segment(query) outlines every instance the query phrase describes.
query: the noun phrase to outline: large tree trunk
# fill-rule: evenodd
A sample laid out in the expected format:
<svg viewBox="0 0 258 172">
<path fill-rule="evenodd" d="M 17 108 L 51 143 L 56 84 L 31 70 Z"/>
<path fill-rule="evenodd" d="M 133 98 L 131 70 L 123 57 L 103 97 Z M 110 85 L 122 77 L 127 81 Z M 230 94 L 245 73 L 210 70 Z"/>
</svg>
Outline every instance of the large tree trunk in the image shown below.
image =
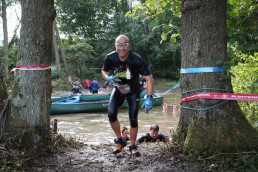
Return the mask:
<svg viewBox="0 0 258 172">
<path fill-rule="evenodd" d="M 49 113 L 51 104 L 51 78 L 50 80 L 51 69 L 45 70 L 18 70 L 15 79 L 15 84 L 13 92 L 13 96 L 11 102 L 10 112 L 7 118 L 5 129 L 5 141 L 10 144 L 24 145 L 35 144 L 49 141 L 50 135 L 50 117 Z M 22 0 L 21 5 L 22 12 L 20 37 L 19 48 L 19 55 L 20 59 L 17 63 L 17 65 L 51 65 L 51 47 L 53 28 L 53 21 L 55 17 L 54 0 Z M 15 139 L 18 139 L 22 142 L 12 141 Z"/>
<path fill-rule="evenodd" d="M 7 22 L 6 7 L 7 9 L 6 5 L 6 1 L 4 0 L 2 0 L 2 14 L 3 24 L 4 46 L 4 58 L 2 66 L 3 65 L 4 72 L 6 77 L 8 77 L 9 71 L 8 64 L 9 66 L 8 59 L 8 37 Z"/>
<path fill-rule="evenodd" d="M 224 101 L 216 100 L 201 99 L 192 101 L 182 103 L 180 122 L 177 128 L 177 140 L 182 141 L 184 153 L 193 150 L 200 152 L 212 153 L 221 152 L 235 152 L 239 150 L 247 149 L 250 145 L 250 137 L 254 130 L 247 121 L 241 111 L 236 101 L 228 101 L 212 108 L 212 107 Z M 216 61 L 225 62 L 227 57 L 226 22 L 226 0 L 186 0 L 182 2 L 181 12 L 182 11 L 181 27 L 182 43 L 181 49 L 182 59 L 181 68 L 216 67 Z M 195 73 L 181 74 L 181 82 L 182 98 L 193 94 L 197 92 L 184 93 L 182 92 L 203 88 L 212 88 L 232 90 L 231 81 L 229 77 L 225 77 L 221 72 L 216 72 L 212 73 Z M 195 110 L 198 109 L 207 109 L 208 110 Z"/>
</svg>

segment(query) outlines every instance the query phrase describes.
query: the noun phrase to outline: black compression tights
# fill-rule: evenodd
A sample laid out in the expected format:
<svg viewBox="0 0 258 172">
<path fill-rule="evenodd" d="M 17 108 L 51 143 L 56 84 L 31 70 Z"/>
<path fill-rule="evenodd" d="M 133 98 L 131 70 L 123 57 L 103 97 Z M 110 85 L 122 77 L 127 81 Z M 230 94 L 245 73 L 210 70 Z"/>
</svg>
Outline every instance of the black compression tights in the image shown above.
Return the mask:
<svg viewBox="0 0 258 172">
<path fill-rule="evenodd" d="M 136 93 L 128 95 L 123 95 L 118 89 L 114 88 L 111 94 L 111 95 L 108 107 L 108 114 L 109 120 L 110 122 L 114 122 L 117 120 L 118 110 L 119 108 L 123 103 L 125 99 L 126 97 L 127 99 L 127 100 L 129 108 L 129 115 L 130 125 L 133 129 L 134 128 L 138 126 L 138 111 L 139 105 L 140 95 Z"/>
</svg>

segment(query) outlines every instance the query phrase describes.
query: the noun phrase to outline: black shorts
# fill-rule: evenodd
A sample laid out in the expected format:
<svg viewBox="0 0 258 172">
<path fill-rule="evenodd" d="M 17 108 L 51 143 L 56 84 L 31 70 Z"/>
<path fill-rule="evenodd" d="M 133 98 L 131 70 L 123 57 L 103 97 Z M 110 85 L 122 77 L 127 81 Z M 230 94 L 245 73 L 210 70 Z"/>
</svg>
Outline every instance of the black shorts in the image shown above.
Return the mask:
<svg viewBox="0 0 258 172">
<path fill-rule="evenodd" d="M 108 113 L 109 121 L 111 122 L 115 122 L 117 119 L 118 111 L 126 97 L 128 105 L 129 113 L 130 126 L 133 128 L 137 127 L 138 125 L 138 114 L 140 98 L 140 94 L 138 93 L 132 93 L 125 95 L 121 93 L 120 92 L 117 88 L 114 88 L 111 94 L 111 95 L 108 107 Z"/>
</svg>

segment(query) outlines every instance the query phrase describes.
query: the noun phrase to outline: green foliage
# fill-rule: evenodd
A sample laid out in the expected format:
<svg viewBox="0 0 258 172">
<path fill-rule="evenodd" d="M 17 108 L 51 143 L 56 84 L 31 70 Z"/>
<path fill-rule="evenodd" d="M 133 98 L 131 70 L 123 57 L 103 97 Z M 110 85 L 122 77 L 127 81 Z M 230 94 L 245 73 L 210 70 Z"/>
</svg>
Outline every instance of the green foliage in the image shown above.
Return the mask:
<svg viewBox="0 0 258 172">
<path fill-rule="evenodd" d="M 86 0 L 88 1 L 82 0 L 72 0 L 74 1 L 66 0 L 55 0 L 57 12 L 57 20 L 60 26 L 60 28 L 67 36 L 74 35 L 81 36 L 85 39 L 90 38 L 94 38 L 103 32 L 105 32 L 106 27 L 110 19 L 108 15 L 112 9 L 110 6 L 115 2 L 112 0 L 107 1 L 105 0 Z"/>
<path fill-rule="evenodd" d="M 232 67 L 231 71 L 233 76 L 232 78 L 232 82 L 233 88 L 235 93 L 256 94 L 258 94 L 258 66 L 257 68 L 258 60 L 258 53 L 254 53 L 254 56 L 245 54 L 243 53 L 235 47 L 231 46 L 231 49 L 232 47 L 234 53 L 232 54 L 233 60 L 238 61 L 238 65 Z M 238 101 L 238 103 L 240 107 L 246 116 L 253 126 L 257 128 L 258 126 L 258 102 L 254 101 Z"/>
<path fill-rule="evenodd" d="M 91 66 L 90 64 L 96 54 L 93 48 L 88 42 L 84 41 L 85 42 L 78 41 L 74 41 L 69 45 L 65 47 L 65 51 L 67 60 L 67 62 L 69 65 L 70 69 L 71 69 L 75 70 L 71 73 L 73 73 L 81 78 L 82 78 L 82 68 Z"/>
<path fill-rule="evenodd" d="M 181 1 L 179 0 L 170 1 L 166 0 L 147 0 L 142 4 L 136 5 L 133 10 L 133 12 L 129 11 L 126 15 L 132 16 L 134 19 L 139 18 L 146 19 L 151 21 L 150 26 L 150 27 L 154 28 L 158 27 L 162 29 L 161 38 L 164 42 L 165 41 L 169 38 L 169 39 L 171 43 L 176 43 L 177 39 L 176 38 L 180 35 L 178 25 L 179 27 L 179 22 L 178 22 L 181 15 L 180 8 Z"/>
<path fill-rule="evenodd" d="M 52 89 L 56 91 L 58 90 L 59 91 L 68 91 L 66 90 L 70 91 L 72 88 L 71 82 L 70 84 L 67 78 L 63 78 L 63 75 L 61 78 L 56 80 L 52 80 Z"/>
<path fill-rule="evenodd" d="M 235 0 L 230 0 L 228 1 L 227 14 L 227 19 L 228 41 L 230 45 L 237 43 L 237 49 L 241 50 L 243 53 L 248 54 L 254 55 L 255 54 L 253 53 L 258 51 L 257 40 L 258 33 L 257 24 L 257 17 L 258 11 L 257 4 L 257 0 L 241 0 L 243 1 Z"/>
<path fill-rule="evenodd" d="M 180 82 L 178 80 L 172 81 L 169 79 L 156 79 L 154 80 L 155 84 L 155 87 L 160 88 L 169 88 L 174 86 Z"/>
<path fill-rule="evenodd" d="M 144 31 L 144 26 L 141 19 L 135 20 L 129 16 L 124 15 L 129 9 L 127 1 L 123 0 L 118 2 L 110 0 L 108 1 L 99 1 L 97 5 L 94 0 L 91 0 L 87 2 L 82 2 L 78 0 L 75 1 L 79 3 L 72 2 L 72 7 L 70 1 L 64 0 L 57 0 L 56 3 L 58 15 L 57 19 L 59 22 L 61 32 L 62 31 L 70 37 L 63 43 L 64 47 L 70 45 L 72 41 L 80 39 L 87 40 L 96 52 L 93 59 L 86 63 L 86 67 L 102 67 L 103 61 L 107 53 L 115 50 L 114 43 L 116 37 L 121 34 L 125 34 L 130 38 L 131 46 L 131 51 L 134 51 L 141 55 L 146 64 L 151 62 L 153 66 L 152 71 L 153 77 L 179 78 L 180 58 L 180 43 L 179 41 L 173 46 L 168 45 L 166 40 L 160 45 L 160 36 L 162 32 L 166 31 L 165 33 L 168 37 L 172 35 L 171 40 L 173 43 L 179 38 L 178 36 L 180 19 L 175 17 L 174 21 L 178 23 L 173 25 L 173 27 L 175 32 L 171 32 L 170 28 L 172 25 L 165 24 L 171 20 L 170 14 L 162 13 L 158 14 L 160 21 L 155 19 L 160 27 L 152 27 L 149 35 L 146 35 Z M 97 22 L 94 20 L 95 23 L 105 23 L 105 25 L 99 25 L 101 32 L 94 28 L 94 25 L 88 21 L 90 19 L 85 19 L 81 23 L 77 19 L 77 15 L 84 15 L 84 18 L 93 18 L 96 13 L 88 14 L 87 10 L 82 14 L 80 9 L 85 9 L 88 8 L 96 9 L 100 13 L 105 11 L 109 18 L 107 19 L 104 18 Z M 85 34 L 76 30 L 79 28 L 83 28 L 86 26 L 91 27 L 91 31 L 95 34 Z M 78 76 L 80 72 L 72 71 L 74 76 L 85 78 L 91 72 L 82 70 L 80 76 Z M 73 20 L 69 21 L 71 17 Z M 95 71 L 97 75 L 98 71 Z"/>
</svg>

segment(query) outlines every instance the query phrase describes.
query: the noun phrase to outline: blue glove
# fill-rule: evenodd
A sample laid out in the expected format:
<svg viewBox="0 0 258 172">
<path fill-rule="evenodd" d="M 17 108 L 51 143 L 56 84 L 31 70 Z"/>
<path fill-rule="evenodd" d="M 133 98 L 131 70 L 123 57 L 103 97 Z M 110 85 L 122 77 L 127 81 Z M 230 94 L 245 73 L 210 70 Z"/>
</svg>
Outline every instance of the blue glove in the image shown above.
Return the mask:
<svg viewBox="0 0 258 172">
<path fill-rule="evenodd" d="M 113 75 L 111 77 L 110 75 L 107 79 L 108 82 L 110 83 L 114 83 L 118 82 L 119 78 L 118 80 L 117 76 Z"/>
<path fill-rule="evenodd" d="M 151 108 L 152 110 L 152 105 L 153 107 L 152 103 L 152 99 L 151 98 L 147 97 L 144 102 L 142 106 L 142 109 L 145 105 L 145 111 L 143 112 L 148 113 Z"/>
</svg>

